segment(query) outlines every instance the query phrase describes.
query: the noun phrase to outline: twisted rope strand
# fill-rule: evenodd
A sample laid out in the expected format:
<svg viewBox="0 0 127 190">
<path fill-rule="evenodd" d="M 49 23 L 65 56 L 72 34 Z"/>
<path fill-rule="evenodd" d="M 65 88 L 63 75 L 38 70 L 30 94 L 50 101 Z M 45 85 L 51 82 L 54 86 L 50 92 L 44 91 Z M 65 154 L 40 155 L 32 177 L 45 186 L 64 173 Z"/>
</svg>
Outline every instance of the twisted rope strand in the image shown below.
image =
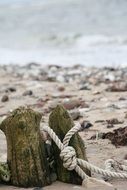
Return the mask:
<svg viewBox="0 0 127 190">
<path fill-rule="evenodd" d="M 113 172 L 106 170 L 104 170 L 98 167 L 93 165 L 94 164 L 91 164 L 86 161 L 81 159 L 77 159 L 79 165 L 84 167 L 90 170 L 91 171 L 102 175 L 105 176 L 116 178 L 123 178 L 121 179 L 127 178 L 127 174 L 125 173 L 121 173 Z"/>
<path fill-rule="evenodd" d="M 79 123 L 76 125 L 68 131 L 63 140 L 63 142 L 64 146 L 68 146 L 70 140 L 73 135 L 80 130 L 81 126 Z"/>
<path fill-rule="evenodd" d="M 80 159 L 76 157 L 76 153 L 74 148 L 68 145 L 71 138 L 76 132 L 78 132 L 81 127 L 80 124 L 77 124 L 70 130 L 68 132 L 65 136 L 62 143 L 58 137 L 51 128 L 47 126 L 43 127 L 43 130 L 46 131 L 56 144 L 61 151 L 60 156 L 63 161 L 63 166 L 69 170 L 75 170 L 83 180 L 84 181 L 86 182 L 88 178 L 89 180 L 103 183 L 105 182 L 101 180 L 97 180 L 94 178 L 89 177 L 82 169 L 83 168 L 85 168 L 93 172 L 100 174 L 104 176 L 110 177 L 117 178 L 127 179 L 127 174 L 122 172 L 120 172 L 122 173 L 110 171 L 113 169 L 113 165 L 115 165 L 116 164 L 114 160 L 110 159 L 105 162 L 106 168 L 105 170 L 91 164 L 84 160 Z M 119 169 L 127 171 L 127 166 L 123 165 L 119 165 Z"/>
<path fill-rule="evenodd" d="M 56 144 L 60 150 L 63 150 L 64 146 L 63 144 L 53 130 L 47 126 L 45 126 L 44 125 L 43 130 L 46 131 Z"/>
</svg>

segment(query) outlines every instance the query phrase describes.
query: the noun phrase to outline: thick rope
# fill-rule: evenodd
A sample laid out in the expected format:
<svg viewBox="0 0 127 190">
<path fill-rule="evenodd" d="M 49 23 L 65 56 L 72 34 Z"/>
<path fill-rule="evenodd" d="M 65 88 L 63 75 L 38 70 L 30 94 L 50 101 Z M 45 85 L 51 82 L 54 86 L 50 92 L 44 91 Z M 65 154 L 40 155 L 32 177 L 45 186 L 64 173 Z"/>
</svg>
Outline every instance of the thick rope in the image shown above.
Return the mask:
<svg viewBox="0 0 127 190">
<path fill-rule="evenodd" d="M 78 174 L 83 180 L 83 182 L 85 182 L 89 179 L 93 182 L 100 182 L 104 184 L 107 183 L 101 180 L 97 180 L 94 178 L 89 177 L 80 167 L 85 168 L 89 170 L 98 174 L 100 174 L 106 177 L 119 178 L 123 179 L 127 179 L 127 173 L 121 172 L 114 172 L 114 167 L 119 169 L 119 171 L 127 171 L 127 167 L 126 165 L 118 164 L 119 163 L 115 161 L 111 159 L 110 159 L 105 162 L 105 170 L 93 165 L 86 161 L 78 158 L 76 157 L 76 153 L 74 148 L 68 145 L 71 138 L 76 132 L 78 132 L 81 127 L 79 123 L 78 125 L 76 125 L 70 130 L 68 132 L 65 136 L 62 143 L 58 137 L 51 128 L 47 126 L 43 127 L 43 130 L 47 132 L 52 139 L 56 144 L 61 151 L 60 156 L 63 161 L 63 165 L 66 169 L 71 170 L 75 170 Z"/>
</svg>

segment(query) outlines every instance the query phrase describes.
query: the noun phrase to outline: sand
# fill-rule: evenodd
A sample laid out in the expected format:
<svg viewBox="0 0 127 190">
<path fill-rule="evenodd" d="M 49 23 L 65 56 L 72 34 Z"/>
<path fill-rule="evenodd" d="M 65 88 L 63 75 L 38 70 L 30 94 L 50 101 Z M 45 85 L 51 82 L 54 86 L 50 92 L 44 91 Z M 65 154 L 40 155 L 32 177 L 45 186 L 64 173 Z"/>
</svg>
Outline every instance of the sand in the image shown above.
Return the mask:
<svg viewBox="0 0 127 190">
<path fill-rule="evenodd" d="M 104 163 L 106 159 L 111 158 L 119 161 L 123 160 L 127 152 L 126 146 L 120 146 L 116 147 L 112 145 L 110 140 L 106 139 L 96 139 L 90 140 L 90 137 L 96 134 L 101 132 L 105 133 L 111 131 L 120 127 L 125 127 L 127 124 L 127 120 L 126 116 L 127 110 L 127 91 L 121 92 L 110 92 L 105 90 L 109 85 L 114 84 L 115 79 L 111 80 L 111 76 L 115 73 L 120 73 L 117 71 L 113 71 L 113 74 L 108 70 L 110 75 L 110 79 L 107 83 L 107 80 L 103 81 L 103 82 L 99 80 L 104 74 L 105 69 L 99 70 L 98 73 L 102 73 L 102 76 L 95 77 L 93 68 L 85 69 L 79 66 L 77 70 L 79 70 L 78 77 L 75 77 L 74 80 L 70 80 L 72 76 L 78 76 L 75 73 L 75 68 L 68 69 L 73 73 L 69 79 L 69 82 L 64 81 L 63 79 L 57 78 L 57 80 L 53 80 L 54 76 L 44 79 L 36 77 L 39 77 L 40 66 L 33 65 L 29 70 L 27 67 L 21 69 L 16 67 L 11 70 L 11 66 L 1 67 L 0 74 L 0 95 L 1 99 L 5 94 L 9 97 L 9 100 L 5 102 L 1 102 L 0 107 L 0 118 L 1 120 L 8 115 L 9 112 L 16 108 L 20 106 L 28 106 L 35 110 L 39 111 L 43 113 L 42 121 L 41 125 L 47 125 L 48 121 L 48 117 L 51 111 L 51 108 L 59 102 L 65 102 L 71 100 L 78 100 L 82 99 L 89 107 L 79 107 L 72 110 L 79 110 L 81 118 L 80 118 L 74 122 L 80 122 L 85 119 L 94 125 L 88 129 L 83 130 L 80 134 L 86 144 L 87 149 L 86 149 L 89 162 L 94 164 L 97 166 L 104 168 Z M 127 190 L 127 184 L 126 180 L 121 180 L 115 179 L 110 181 L 111 184 L 113 184 L 113 188 L 99 186 L 95 184 L 86 188 L 89 190 L 97 189 L 104 190 L 117 188 L 117 190 Z M 45 190 L 56 190 L 61 188 L 62 190 L 81 189 L 85 189 L 84 187 L 68 184 L 63 183 L 57 181 L 51 185 L 43 188 Z M 6 140 L 4 135 L 0 130 L 0 161 L 6 161 Z M 112 119 L 112 118 L 116 118 L 121 121 L 124 121 L 121 124 L 113 125 L 113 128 L 107 128 L 107 122 L 97 122 L 97 120 L 104 120 L 104 121 Z M 55 71 L 48 69 L 48 74 L 45 76 L 49 76 L 49 73 L 55 73 L 55 77 L 62 76 L 61 72 L 65 73 L 65 69 L 63 68 L 56 72 L 57 69 L 54 65 Z M 90 89 L 84 90 L 80 90 L 79 88 L 81 84 L 80 83 L 84 79 L 86 83 L 92 81 L 88 85 Z M 2 185 L 0 185 L 0 190 L 10 190 L 14 189 L 18 190 L 19 188 L 17 187 Z M 34 93 L 31 95 L 23 96 L 23 92 L 30 90 Z M 88 77 L 88 81 L 87 81 L 86 74 L 84 78 L 82 73 L 89 72 L 94 73 Z M 16 89 L 16 91 L 11 92 L 7 90 L 10 86 Z M 117 81 L 119 82 L 122 79 L 125 83 L 125 79 L 121 78 Z M 96 174 L 94 177 L 98 177 Z M 35 189 L 33 188 L 27 188 L 30 189 Z M 61 92 L 61 87 L 63 88 Z M 25 188 L 20 188 L 21 190 Z"/>
</svg>

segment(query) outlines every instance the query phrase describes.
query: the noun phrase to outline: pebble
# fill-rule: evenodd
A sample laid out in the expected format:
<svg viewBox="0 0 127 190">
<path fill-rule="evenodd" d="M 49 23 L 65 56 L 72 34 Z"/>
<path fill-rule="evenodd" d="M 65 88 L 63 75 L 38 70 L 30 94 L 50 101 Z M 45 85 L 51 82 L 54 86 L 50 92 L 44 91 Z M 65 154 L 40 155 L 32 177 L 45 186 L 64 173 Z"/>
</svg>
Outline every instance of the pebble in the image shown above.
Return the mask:
<svg viewBox="0 0 127 190">
<path fill-rule="evenodd" d="M 67 110 L 71 110 L 79 107 L 84 108 L 90 107 L 87 105 L 89 104 L 86 104 L 83 100 L 77 99 L 69 99 L 68 101 L 64 101 L 63 104 L 63 105 Z"/>
<path fill-rule="evenodd" d="M 124 118 L 127 119 L 127 114 L 126 112 Z"/>
<path fill-rule="evenodd" d="M 23 96 L 29 96 L 33 95 L 33 91 L 31 90 L 26 90 L 23 94 Z"/>
<path fill-rule="evenodd" d="M 58 86 L 58 91 L 62 92 L 65 91 L 65 87 L 61 86 L 59 88 Z"/>
<path fill-rule="evenodd" d="M 114 80 L 115 82 L 115 76 L 112 74 L 108 74 L 106 75 L 105 76 L 105 80 L 108 80 L 113 82 Z"/>
<path fill-rule="evenodd" d="M 127 153 L 124 157 L 124 160 L 127 160 Z"/>
<path fill-rule="evenodd" d="M 59 75 L 56 77 L 56 79 L 57 81 L 62 83 L 65 82 L 65 78 L 63 76 Z"/>
<path fill-rule="evenodd" d="M 91 89 L 88 84 L 85 84 L 81 85 L 82 86 L 78 89 L 81 90 L 91 90 Z"/>
<path fill-rule="evenodd" d="M 93 124 L 87 121 L 82 121 L 81 126 L 80 132 L 81 131 L 82 131 L 86 129 L 88 129 L 93 126 Z"/>
<path fill-rule="evenodd" d="M 9 87 L 4 91 L 7 92 L 16 92 L 16 88 L 14 87 Z"/>
<path fill-rule="evenodd" d="M 125 97 L 121 97 L 117 100 L 121 101 L 125 101 L 127 99 Z"/>
<path fill-rule="evenodd" d="M 101 94 L 100 91 L 95 91 L 94 90 L 93 95 L 96 95 Z"/>
<path fill-rule="evenodd" d="M 127 84 L 125 83 L 116 83 L 112 85 L 107 88 L 106 91 L 111 92 L 123 92 L 127 91 Z"/>
<path fill-rule="evenodd" d="M 72 110 L 69 112 L 73 120 L 76 120 L 80 118 L 81 117 L 80 112 L 79 110 Z"/>
<path fill-rule="evenodd" d="M 9 101 L 9 96 L 8 95 L 4 95 L 1 99 L 1 102 L 5 102 Z"/>
</svg>

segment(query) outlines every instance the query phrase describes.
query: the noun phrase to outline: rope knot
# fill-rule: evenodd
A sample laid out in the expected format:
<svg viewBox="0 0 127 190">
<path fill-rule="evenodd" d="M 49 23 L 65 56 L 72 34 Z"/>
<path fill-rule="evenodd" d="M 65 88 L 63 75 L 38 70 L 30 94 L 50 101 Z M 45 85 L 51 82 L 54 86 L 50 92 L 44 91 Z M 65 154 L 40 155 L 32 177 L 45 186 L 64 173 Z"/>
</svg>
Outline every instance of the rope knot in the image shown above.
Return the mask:
<svg viewBox="0 0 127 190">
<path fill-rule="evenodd" d="M 74 170 L 77 164 L 76 153 L 74 148 L 70 146 L 66 146 L 68 147 L 63 147 L 65 148 L 61 151 L 60 156 L 63 161 L 63 166 L 69 170 Z"/>
</svg>

